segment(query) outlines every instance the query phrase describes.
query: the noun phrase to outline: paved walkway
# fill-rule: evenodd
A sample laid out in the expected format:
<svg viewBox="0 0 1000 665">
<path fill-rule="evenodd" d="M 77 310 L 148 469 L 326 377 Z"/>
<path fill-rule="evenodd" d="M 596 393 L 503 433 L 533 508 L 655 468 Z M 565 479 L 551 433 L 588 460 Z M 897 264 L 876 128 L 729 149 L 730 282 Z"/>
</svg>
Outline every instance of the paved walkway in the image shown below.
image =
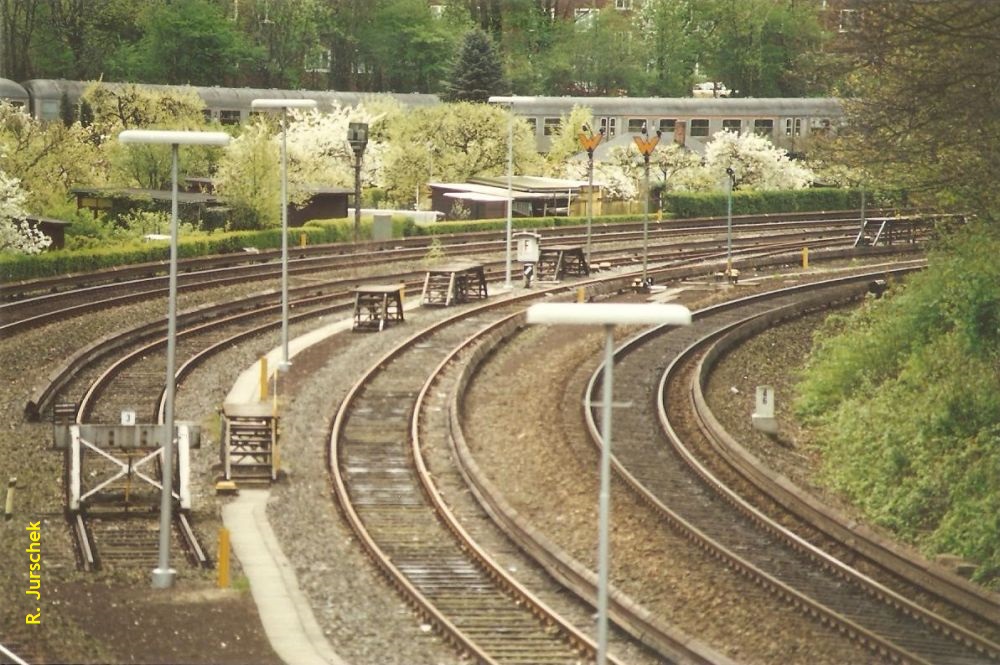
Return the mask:
<svg viewBox="0 0 1000 665">
<path fill-rule="evenodd" d="M 278 656 L 288 665 L 347 665 L 329 645 L 313 615 L 308 600 L 300 589 L 292 565 L 282 551 L 266 516 L 266 504 L 270 494 L 269 490 L 241 490 L 236 500 L 223 506 L 223 520 L 231 535 L 232 547 L 250 584 L 251 591 L 267 636 Z"/>
<path fill-rule="evenodd" d="M 223 507 L 223 522 L 230 532 L 232 548 L 245 573 L 265 631 L 276 653 L 288 665 L 348 665 L 334 651 L 325 638 L 312 612 L 311 606 L 299 586 L 293 567 L 283 552 L 267 518 L 266 505 L 271 491 L 242 489 L 236 499 Z M 255 364 L 242 372 L 225 399 L 226 403 L 256 403 L 260 400 L 259 365 Z M 328 325 L 289 341 L 289 359 L 308 347 L 338 332 L 352 328 L 353 320 L 349 318 Z M 280 346 L 267 353 L 268 366 L 273 372 L 280 359 Z"/>
</svg>

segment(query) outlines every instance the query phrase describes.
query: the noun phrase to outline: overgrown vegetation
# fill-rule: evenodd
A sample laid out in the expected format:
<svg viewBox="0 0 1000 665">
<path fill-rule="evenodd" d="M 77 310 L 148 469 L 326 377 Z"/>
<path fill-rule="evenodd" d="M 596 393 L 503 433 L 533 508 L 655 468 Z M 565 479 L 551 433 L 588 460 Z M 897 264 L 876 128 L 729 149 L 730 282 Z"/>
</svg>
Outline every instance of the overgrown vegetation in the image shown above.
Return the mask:
<svg viewBox="0 0 1000 665">
<path fill-rule="evenodd" d="M 984 224 L 958 232 L 931 256 L 928 270 L 894 287 L 884 299 L 871 301 L 855 313 L 832 318 L 817 336 L 817 346 L 807 366 L 795 409 L 814 430 L 816 443 L 823 454 L 823 477 L 834 487 L 846 493 L 874 522 L 889 527 L 930 554 L 953 553 L 980 564 L 975 578 L 996 585 L 1000 582 L 1000 291 L 996 286 L 1000 281 L 1000 233 Z"/>
</svg>

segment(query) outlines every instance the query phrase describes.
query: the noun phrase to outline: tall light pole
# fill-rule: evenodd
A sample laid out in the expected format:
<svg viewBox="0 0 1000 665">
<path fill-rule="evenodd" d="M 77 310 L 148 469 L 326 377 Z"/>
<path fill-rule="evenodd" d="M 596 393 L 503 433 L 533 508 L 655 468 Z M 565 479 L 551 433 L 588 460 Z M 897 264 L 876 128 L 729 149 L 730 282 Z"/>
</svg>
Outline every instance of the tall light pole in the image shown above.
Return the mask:
<svg viewBox="0 0 1000 665">
<path fill-rule="evenodd" d="M 171 227 L 168 302 L 168 317 L 165 396 L 164 403 L 166 437 L 162 457 L 162 477 L 158 565 L 152 572 L 152 587 L 157 588 L 170 588 L 177 572 L 169 566 L 172 503 L 173 445 L 175 423 L 174 406 L 175 382 L 177 309 L 178 163 L 179 145 L 225 146 L 230 142 L 230 136 L 223 132 L 171 131 L 157 130 L 127 130 L 119 133 L 119 140 L 124 143 L 158 144 L 171 146 L 172 156 L 172 171 Z"/>
<path fill-rule="evenodd" d="M 616 325 L 691 325 L 691 312 L 682 305 L 650 303 L 637 304 L 617 303 L 543 303 L 530 306 L 526 318 L 528 324 L 574 325 L 602 325 L 605 332 L 604 376 L 602 383 L 602 401 L 599 511 L 597 621 L 597 665 L 605 665 L 607 658 L 609 568 L 610 476 L 614 343 L 614 329 Z"/>
<path fill-rule="evenodd" d="M 281 360 L 278 366 L 279 371 L 286 371 L 290 367 L 288 322 L 289 316 L 288 277 L 288 206 L 287 183 L 287 112 L 289 108 L 315 108 L 317 104 L 315 100 L 307 99 L 254 99 L 251 103 L 252 110 L 281 110 L 281 133 L 282 137 L 280 155 L 281 183 L 282 269 L 281 289 L 282 293 Z"/>
<path fill-rule="evenodd" d="M 727 167 L 726 171 L 727 177 L 727 252 L 726 273 L 727 277 L 731 274 L 732 266 L 732 194 L 735 183 L 735 172 L 731 167 Z"/>
<path fill-rule="evenodd" d="M 649 137 L 645 122 L 642 128 L 642 135 L 634 137 L 634 141 L 643 157 L 644 163 L 644 179 L 643 232 L 643 250 L 642 283 L 643 289 L 647 286 L 648 240 L 649 193 L 649 180 L 650 156 L 661 138 L 661 132 L 657 129 L 655 137 Z"/>
<path fill-rule="evenodd" d="M 591 234 L 593 210 L 593 182 L 594 160 L 594 151 L 604 138 L 603 129 L 595 135 L 588 124 L 584 124 L 581 131 L 578 135 L 578 140 L 582 147 L 587 151 L 588 157 L 588 201 L 587 212 L 586 245 L 585 249 L 586 259 L 589 267 L 590 262 L 591 248 Z"/>
<path fill-rule="evenodd" d="M 520 102 L 529 104 L 535 101 L 535 97 L 499 96 L 491 96 L 488 101 L 495 104 L 506 105 L 508 109 L 507 168 L 507 193 L 506 226 L 505 275 L 504 289 L 509 290 L 513 288 L 512 281 L 512 210 L 513 200 L 512 189 L 513 167 L 513 139 L 514 105 Z"/>
<path fill-rule="evenodd" d="M 348 128 L 348 141 L 355 155 L 355 185 L 354 228 L 353 233 L 354 243 L 359 243 L 360 234 L 361 202 L 361 173 L 362 159 L 368 140 L 368 127 L 367 123 L 350 122 Z"/>
</svg>

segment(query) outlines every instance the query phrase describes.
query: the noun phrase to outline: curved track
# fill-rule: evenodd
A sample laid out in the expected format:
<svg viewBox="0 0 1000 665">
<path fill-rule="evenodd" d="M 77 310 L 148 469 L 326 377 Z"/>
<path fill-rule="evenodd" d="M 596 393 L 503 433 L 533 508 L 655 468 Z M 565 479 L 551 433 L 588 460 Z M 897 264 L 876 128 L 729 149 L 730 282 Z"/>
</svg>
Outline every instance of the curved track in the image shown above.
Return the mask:
<svg viewBox="0 0 1000 665">
<path fill-rule="evenodd" d="M 875 651 L 906 662 L 970 664 L 996 661 L 998 648 L 989 638 L 955 624 L 859 574 L 851 568 L 756 512 L 707 473 L 686 449 L 687 439 L 701 435 L 695 424 L 678 425 L 678 418 L 665 419 L 663 401 L 655 409 L 648 396 L 650 368 L 661 367 L 700 337 L 725 324 L 754 316 L 801 299 L 797 294 L 789 293 L 760 302 L 748 302 L 739 308 L 728 305 L 699 313 L 693 326 L 659 335 L 647 335 L 642 344 L 630 344 L 616 363 L 616 383 L 620 388 L 616 399 L 631 400 L 636 407 L 616 414 L 616 430 L 625 434 L 615 436 L 614 453 L 619 471 L 675 526 L 712 549 L 717 557 L 763 584 L 769 585 L 791 602 L 868 644 Z M 671 413 L 675 413 L 689 389 L 682 386 L 664 394 Z M 851 295 L 839 285 L 816 297 L 816 302 L 826 304 Z M 649 426 L 664 417 L 664 432 Z M 595 438 L 597 430 L 592 417 L 591 428 Z M 595 377 L 590 395 L 598 384 Z"/>
</svg>

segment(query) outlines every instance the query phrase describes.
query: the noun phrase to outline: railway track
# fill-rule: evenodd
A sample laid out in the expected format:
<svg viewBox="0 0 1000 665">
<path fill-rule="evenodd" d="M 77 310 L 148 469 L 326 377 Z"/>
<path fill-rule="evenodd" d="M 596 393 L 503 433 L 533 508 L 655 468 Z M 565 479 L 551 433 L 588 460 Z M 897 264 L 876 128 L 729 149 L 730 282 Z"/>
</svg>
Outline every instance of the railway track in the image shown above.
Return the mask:
<svg viewBox="0 0 1000 665">
<path fill-rule="evenodd" d="M 618 471 L 675 528 L 681 529 L 731 567 L 769 587 L 798 607 L 868 645 L 873 651 L 897 662 L 975 664 L 998 661 L 1000 652 L 990 636 L 959 625 L 859 573 L 854 568 L 808 543 L 815 533 L 798 536 L 752 508 L 721 481 L 714 479 L 687 449 L 687 441 L 703 436 L 697 425 L 675 415 L 666 420 L 664 400 L 674 415 L 691 390 L 685 380 L 665 391 L 657 413 L 648 397 L 650 368 L 663 367 L 664 358 L 674 358 L 696 340 L 721 326 L 799 301 L 803 296 L 790 293 L 763 301 L 745 302 L 742 307 L 724 306 L 697 314 L 694 325 L 629 345 L 616 362 L 617 399 L 631 400 L 635 408 L 622 411 L 615 419 L 616 434 L 614 454 Z M 813 298 L 826 304 L 848 296 L 841 285 Z M 592 436 L 597 437 L 594 409 L 589 408 Z M 596 374 L 587 394 L 593 396 L 598 381 Z M 665 430 L 649 427 L 662 418 Z M 848 544 L 839 542 L 840 548 L 854 552 Z"/>
<path fill-rule="evenodd" d="M 351 389 L 335 417 L 330 438 L 329 464 L 337 498 L 354 532 L 377 565 L 414 606 L 462 651 L 482 663 L 571 663 L 595 658 L 596 645 L 520 586 L 471 541 L 437 501 L 427 473 L 413 447 L 419 412 L 417 406 L 434 381 L 427 378 L 428 367 L 443 367 L 453 349 L 460 346 L 486 323 L 521 308 L 520 300 L 512 300 L 501 306 L 489 304 L 416 334 L 379 361 L 376 366 Z"/>
<path fill-rule="evenodd" d="M 165 262 L 105 271 L 86 276 L 75 275 L 0 286 L 0 334 L 10 334 L 116 306 L 166 296 L 167 278 L 156 274 L 165 269 Z M 289 263 L 289 276 L 311 280 L 320 279 L 324 288 L 335 288 L 337 280 L 321 277 L 330 274 L 348 274 L 350 282 L 355 271 L 390 264 L 422 261 L 428 250 L 429 238 L 399 240 L 405 246 L 377 245 L 360 254 L 330 253 L 345 250 L 342 246 L 322 246 L 326 254 L 318 254 L 320 247 L 297 249 Z M 281 273 L 281 265 L 269 254 L 252 255 L 251 263 L 227 255 L 183 261 L 177 285 L 181 293 L 277 280 Z M 762 243 L 761 233 L 806 242 L 840 231 L 847 236 L 856 232 L 857 220 L 826 215 L 826 219 L 803 221 L 746 220 L 734 225 L 734 234 L 748 233 L 748 238 L 733 237 L 734 248 L 749 248 Z M 686 237 L 686 251 L 706 254 L 721 247 L 719 239 L 694 241 L 690 237 L 726 233 L 725 225 L 678 226 L 676 222 L 659 222 L 650 234 L 650 260 L 667 260 L 664 255 L 676 254 L 662 244 L 676 245 Z M 613 245 L 633 244 L 643 235 L 626 224 L 598 227 L 594 234 L 595 248 L 605 244 L 605 249 L 595 249 L 591 263 L 617 265 L 638 260 L 634 251 L 623 255 L 622 250 L 607 248 Z M 450 255 L 474 258 L 504 252 L 504 241 L 493 239 L 497 234 L 477 233 L 453 237 L 439 250 Z M 582 234 L 571 229 L 542 229 L 548 242 L 581 242 Z M 402 281 L 419 280 L 418 271 L 384 274 L 384 279 Z M 484 265 L 489 273 L 500 276 L 505 270 L 505 261 L 492 260 Z M 303 292 L 313 285 L 291 290 L 292 295 Z"/>
<path fill-rule="evenodd" d="M 25 403 L 25 415 L 32 420 L 40 420 L 59 401 L 78 401 L 64 396 L 75 391 L 72 381 L 80 384 L 86 370 L 111 355 L 128 356 L 128 363 L 134 363 L 135 354 L 148 354 L 165 344 L 165 325 L 162 320 L 138 325 L 98 340 L 78 350 L 35 391 Z M 189 341 L 207 331 L 216 331 L 223 321 L 248 328 L 250 320 L 262 320 L 253 327 L 255 332 L 261 332 L 278 322 L 270 318 L 280 314 L 280 295 L 270 292 L 207 305 L 183 312 L 178 316 L 179 336 Z M 295 311 L 294 320 L 299 321 L 345 310 L 352 302 L 351 292 L 359 280 L 339 278 L 290 289 L 290 307 Z M 845 242 L 842 234 L 822 231 L 808 234 L 793 233 L 791 239 L 784 236 L 742 239 L 733 244 L 738 266 L 745 255 L 759 257 L 762 252 L 770 254 L 804 246 L 816 249 Z M 722 256 L 715 249 L 716 241 L 700 241 L 652 251 L 649 256 L 649 264 L 689 265 Z M 403 283 L 411 293 L 423 286 L 423 272 L 407 272 L 381 278 L 386 281 Z M 32 325 L 39 322 L 39 316 L 47 320 L 58 320 L 71 315 L 64 309 L 3 324 L 13 329 L 23 323 Z M 92 387 L 80 390 L 79 394 L 91 395 L 95 390 L 103 390 L 111 377 L 122 371 L 123 362 L 116 362 Z M 601 262 L 611 267 L 635 266 L 636 255 L 616 253 Z M 504 269 L 501 263 L 495 263 L 487 273 L 487 279 L 495 282 L 503 279 Z M 91 305 L 70 304 L 69 312 Z M 128 348 L 138 349 L 129 355 Z M 249 336 L 248 332 L 233 339 Z M 186 374 L 194 365 L 183 370 Z"/>
<path fill-rule="evenodd" d="M 516 662 L 507 650 L 523 655 L 524 639 L 532 643 L 538 630 L 529 624 L 526 638 L 521 637 L 524 628 L 505 627 L 506 611 L 495 610 L 496 597 L 484 589 L 484 574 L 476 566 L 486 569 L 486 578 L 507 577 L 486 558 L 451 517 L 424 462 L 421 450 L 421 405 L 436 379 L 424 379 L 429 367 L 437 366 L 436 374 L 481 335 L 497 335 L 492 329 L 518 317 L 524 304 L 483 305 L 419 333 L 376 362 L 373 369 L 351 389 L 335 417 L 330 440 L 329 464 L 338 501 L 356 534 L 377 565 L 410 600 L 419 612 L 475 658 L 484 662 Z M 684 662 L 727 662 L 699 643 L 648 620 L 643 609 L 618 602 L 616 609 L 618 622 L 668 657 Z M 570 585 L 581 597 L 593 596 L 594 581 L 577 579 Z M 542 662 L 538 653 L 526 657 L 524 662 Z M 498 643 L 491 638 L 494 630 L 507 637 Z M 499 591 L 501 597 L 511 592 L 512 582 L 503 582 L 508 592 Z M 571 643 L 582 638 L 562 637 Z M 534 608 L 535 602 L 519 601 Z"/>
</svg>

